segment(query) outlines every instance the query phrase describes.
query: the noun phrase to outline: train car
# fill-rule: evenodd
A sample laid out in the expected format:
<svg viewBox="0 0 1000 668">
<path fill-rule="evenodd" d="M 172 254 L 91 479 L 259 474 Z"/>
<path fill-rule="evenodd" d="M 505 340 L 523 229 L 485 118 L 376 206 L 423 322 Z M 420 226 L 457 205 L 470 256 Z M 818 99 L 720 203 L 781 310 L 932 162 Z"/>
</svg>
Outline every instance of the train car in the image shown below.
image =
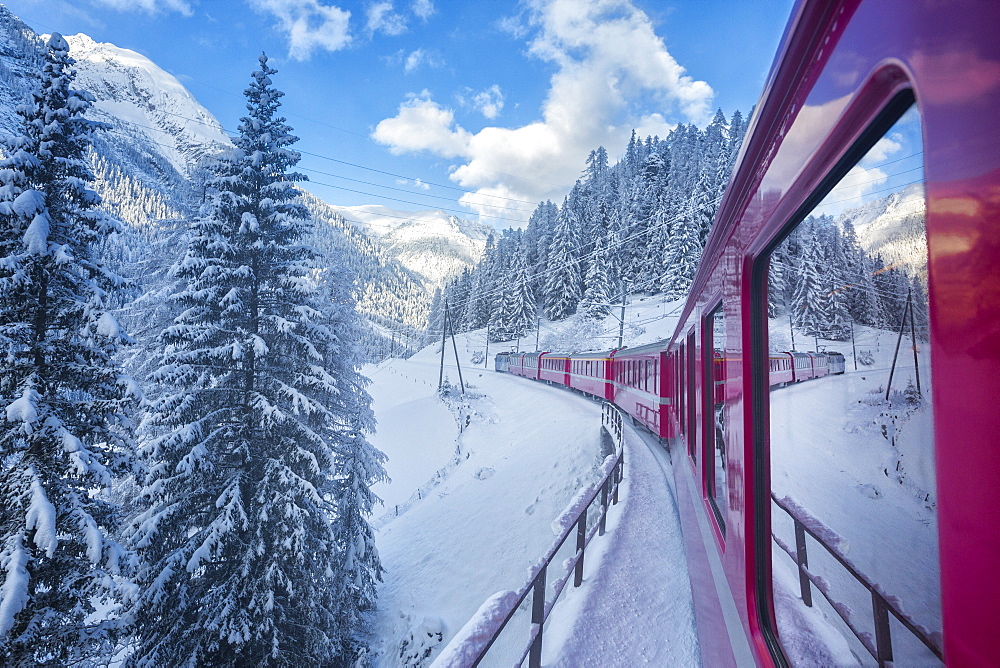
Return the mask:
<svg viewBox="0 0 1000 668">
<path fill-rule="evenodd" d="M 846 370 L 846 361 L 843 354 L 835 351 L 826 351 L 826 355 L 828 359 L 829 375 L 837 375 L 844 374 Z"/>
<path fill-rule="evenodd" d="M 783 352 L 778 353 L 771 353 L 769 356 L 769 386 L 784 386 L 794 381 L 793 368 L 793 358 L 791 353 Z"/>
<path fill-rule="evenodd" d="M 665 415 L 671 403 L 670 378 L 667 374 L 668 365 L 667 351 L 663 341 L 651 344 L 617 351 L 612 363 L 612 381 L 615 403 L 659 438 L 666 438 L 671 434 L 669 417 Z"/>
<path fill-rule="evenodd" d="M 790 354 L 792 361 L 793 382 L 801 382 L 813 378 L 813 372 L 812 361 L 808 353 L 792 352 Z"/>
<path fill-rule="evenodd" d="M 995 621 L 1000 614 L 1000 492 L 996 438 L 1000 415 L 992 404 L 1000 393 L 1000 196 L 1000 40 L 996 39 L 1000 10 L 994 2 L 894 3 L 877 0 L 798 1 L 718 210 L 667 357 L 675 371 L 677 437 L 669 439 L 703 663 L 711 666 L 860 665 L 996 665 Z M 814 253 L 820 301 L 870 294 L 897 304 L 886 321 L 856 322 L 893 340 L 901 331 L 909 347 L 888 369 L 875 365 L 862 374 L 840 374 L 784 387 L 771 350 L 768 294 L 775 265 L 787 272 L 799 266 L 785 259 L 818 242 L 817 232 L 846 239 L 842 221 L 861 220 L 860 211 L 868 211 L 868 241 L 852 250 L 867 268 L 858 280 L 833 281 L 845 266 L 827 253 Z M 739 362 L 719 380 L 714 350 Z"/>
<path fill-rule="evenodd" d="M 567 386 L 569 383 L 570 356 L 563 354 L 544 352 L 539 362 L 539 379 L 551 383 Z"/>
<path fill-rule="evenodd" d="M 811 372 L 811 378 L 820 378 L 829 375 L 828 359 L 826 355 L 822 353 L 812 352 L 808 352 L 810 360 Z"/>
<path fill-rule="evenodd" d="M 570 356 L 571 369 L 568 386 L 592 396 L 609 401 L 614 401 L 614 389 L 612 377 L 613 369 L 613 361 L 617 350 L 603 352 L 591 353 L 575 353 Z"/>
<path fill-rule="evenodd" d="M 513 374 L 527 377 L 527 371 L 525 367 L 524 360 L 526 353 L 517 352 L 513 352 L 509 354 L 508 372 Z"/>
<path fill-rule="evenodd" d="M 530 352 L 528 353 L 523 353 L 522 366 L 522 375 L 528 378 L 535 380 L 539 380 L 540 362 L 544 353 L 538 352 Z"/>
<path fill-rule="evenodd" d="M 495 370 L 498 372 L 508 372 L 510 364 L 510 358 L 511 354 L 508 352 L 501 352 L 496 355 L 495 360 Z"/>
</svg>

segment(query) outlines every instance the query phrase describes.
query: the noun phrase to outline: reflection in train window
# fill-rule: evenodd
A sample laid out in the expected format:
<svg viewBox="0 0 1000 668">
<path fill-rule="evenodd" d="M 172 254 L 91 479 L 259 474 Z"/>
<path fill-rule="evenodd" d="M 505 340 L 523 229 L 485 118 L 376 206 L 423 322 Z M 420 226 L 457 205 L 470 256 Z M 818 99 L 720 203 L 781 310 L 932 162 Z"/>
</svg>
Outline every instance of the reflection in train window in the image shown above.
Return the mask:
<svg viewBox="0 0 1000 668">
<path fill-rule="evenodd" d="M 706 344 L 705 378 L 706 396 L 706 413 L 710 423 L 707 427 L 705 436 L 706 444 L 706 471 L 708 496 L 720 528 L 724 537 L 726 528 L 725 520 L 728 508 L 728 493 L 726 472 L 725 395 L 725 368 L 726 335 L 723 308 L 721 304 L 706 318 L 705 328 Z M 712 351 L 710 357 L 708 351 Z"/>
<path fill-rule="evenodd" d="M 685 380 L 686 376 L 685 359 L 686 346 L 682 343 L 679 349 L 677 360 L 677 390 L 678 404 L 677 409 L 680 432 L 682 438 L 686 433 L 686 411 Z"/>
<path fill-rule="evenodd" d="M 774 619 L 781 647 L 793 665 L 874 665 L 878 653 L 898 665 L 935 665 L 941 644 L 941 624 L 927 290 L 927 256 L 920 117 L 913 105 L 794 228 L 769 256 L 767 295 L 769 360 L 771 568 Z"/>
<path fill-rule="evenodd" d="M 697 424 L 695 358 L 696 351 L 695 344 L 695 335 L 692 331 L 687 337 L 687 368 L 686 373 L 687 411 L 687 426 L 688 448 L 689 454 L 693 460 L 697 462 L 697 452 L 696 448 L 697 436 Z"/>
</svg>

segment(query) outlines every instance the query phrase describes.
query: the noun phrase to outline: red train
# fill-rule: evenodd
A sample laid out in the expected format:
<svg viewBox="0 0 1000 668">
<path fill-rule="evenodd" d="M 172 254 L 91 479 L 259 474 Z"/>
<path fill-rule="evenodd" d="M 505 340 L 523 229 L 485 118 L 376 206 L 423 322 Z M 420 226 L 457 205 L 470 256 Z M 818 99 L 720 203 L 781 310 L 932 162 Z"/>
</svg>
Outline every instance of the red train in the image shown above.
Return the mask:
<svg viewBox="0 0 1000 668">
<path fill-rule="evenodd" d="M 586 353 L 522 352 L 500 352 L 494 359 L 496 370 L 569 387 L 591 396 L 613 402 L 664 441 L 675 435 L 669 420 L 660 418 L 680 392 L 674 385 L 679 377 L 668 355 L 668 341 L 659 341 L 645 346 Z M 838 352 L 780 352 L 769 355 L 769 386 L 779 386 L 845 372 L 844 356 Z M 726 369 L 737 369 L 740 361 L 715 349 L 714 354 L 716 396 L 720 402 L 724 396 Z"/>
<path fill-rule="evenodd" d="M 666 442 L 671 456 L 705 665 L 993 665 L 999 660 L 994 625 L 1000 614 L 1000 409 L 1000 228 L 1000 38 L 1000 6 L 975 1 L 896 3 L 879 0 L 801 1 L 795 7 L 721 204 L 678 327 L 669 342 L 586 355 L 541 353 L 498 355 L 496 368 L 571 387 L 614 402 Z M 852 322 L 871 318 L 864 332 L 876 354 L 847 370 L 843 354 L 785 353 L 769 326 L 783 289 L 777 277 L 794 273 L 801 284 L 806 256 L 818 264 L 821 309 L 850 311 Z M 882 308 L 880 317 L 860 315 L 865 303 Z M 851 281 L 843 278 L 853 261 L 863 269 Z"/>
</svg>

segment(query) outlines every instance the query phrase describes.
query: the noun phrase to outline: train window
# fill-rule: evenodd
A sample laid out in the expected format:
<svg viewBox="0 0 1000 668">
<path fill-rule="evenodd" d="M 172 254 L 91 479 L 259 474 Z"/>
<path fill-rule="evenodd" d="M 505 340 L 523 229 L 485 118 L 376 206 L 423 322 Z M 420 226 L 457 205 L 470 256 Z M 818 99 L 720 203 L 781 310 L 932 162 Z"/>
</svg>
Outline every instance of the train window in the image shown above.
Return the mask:
<svg viewBox="0 0 1000 668">
<path fill-rule="evenodd" d="M 775 633 L 786 658 L 794 665 L 835 665 L 851 664 L 935 665 L 942 647 L 931 370 L 921 121 L 915 105 L 880 125 L 886 133 L 871 137 L 868 151 L 825 190 L 767 258 L 767 354 L 778 361 L 768 375 L 770 498 L 759 497 L 771 524 L 769 586 Z M 847 364 L 827 364 L 844 357 Z"/>
<path fill-rule="evenodd" d="M 686 435 L 686 418 L 685 383 L 686 372 L 685 359 L 685 354 L 686 346 L 682 343 L 680 346 L 677 359 L 677 380 L 676 385 L 677 389 L 676 394 L 678 401 L 678 418 L 681 436 Z"/>
<path fill-rule="evenodd" d="M 687 435 L 689 456 L 697 462 L 696 444 L 698 431 L 697 426 L 696 385 L 695 362 L 696 349 L 695 344 L 695 335 L 692 331 L 688 336 L 687 345 L 687 361 L 686 380 L 687 406 L 688 411 L 687 418 Z"/>
<path fill-rule="evenodd" d="M 726 440 L 725 364 L 726 344 L 726 334 L 723 308 L 721 304 L 708 315 L 705 324 L 705 383 L 706 415 L 707 421 L 705 435 L 705 466 L 708 497 L 720 529 L 725 537 L 728 502 Z"/>
</svg>

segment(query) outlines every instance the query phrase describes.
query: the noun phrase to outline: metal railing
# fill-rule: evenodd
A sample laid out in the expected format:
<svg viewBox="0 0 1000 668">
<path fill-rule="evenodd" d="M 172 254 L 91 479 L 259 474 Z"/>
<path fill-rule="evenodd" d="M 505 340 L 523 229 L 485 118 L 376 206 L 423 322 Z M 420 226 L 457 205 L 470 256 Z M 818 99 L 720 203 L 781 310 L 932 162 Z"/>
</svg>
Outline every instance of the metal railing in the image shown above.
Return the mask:
<svg viewBox="0 0 1000 668">
<path fill-rule="evenodd" d="M 574 588 L 582 585 L 585 551 L 595 535 L 605 535 L 608 504 L 618 504 L 619 486 L 623 479 L 624 465 L 622 446 L 624 423 L 622 414 L 611 404 L 605 402 L 602 412 L 602 426 L 614 444 L 614 453 L 604 460 L 601 480 L 592 486 L 583 488 L 555 522 L 565 529 L 533 569 L 528 580 L 517 592 L 499 592 L 486 601 L 473 618 L 453 639 L 434 663 L 434 668 L 478 666 L 522 604 L 531 595 L 531 616 L 528 638 L 514 666 L 522 666 L 526 657 L 530 668 L 540 668 L 544 626 L 557 600 L 565 588 L 572 571 Z M 576 537 L 576 553 L 564 562 L 565 574 L 553 583 L 551 600 L 546 597 L 548 569 L 560 549 L 574 533 Z M 599 510 L 592 523 L 588 523 L 588 514 L 595 502 L 599 502 Z"/>
<path fill-rule="evenodd" d="M 889 620 L 890 613 L 916 638 L 938 658 L 943 661 L 943 652 L 930 636 L 930 632 L 916 623 L 913 619 L 894 604 L 895 599 L 884 593 L 881 588 L 859 571 L 848 559 L 821 537 L 820 532 L 814 529 L 816 522 L 806 518 L 799 517 L 789 505 L 788 499 L 780 500 L 772 493 L 772 501 L 792 519 L 794 524 L 795 546 L 794 550 L 772 532 L 772 537 L 777 545 L 795 562 L 798 569 L 801 599 L 806 606 L 812 607 L 812 584 L 823 595 L 847 626 L 877 662 L 879 666 L 891 665 L 893 654 Z M 808 570 L 808 557 L 805 537 L 807 533 L 835 559 L 858 582 L 869 591 L 871 596 L 875 637 L 858 628 L 848 609 L 832 599 L 826 582 Z"/>
</svg>

